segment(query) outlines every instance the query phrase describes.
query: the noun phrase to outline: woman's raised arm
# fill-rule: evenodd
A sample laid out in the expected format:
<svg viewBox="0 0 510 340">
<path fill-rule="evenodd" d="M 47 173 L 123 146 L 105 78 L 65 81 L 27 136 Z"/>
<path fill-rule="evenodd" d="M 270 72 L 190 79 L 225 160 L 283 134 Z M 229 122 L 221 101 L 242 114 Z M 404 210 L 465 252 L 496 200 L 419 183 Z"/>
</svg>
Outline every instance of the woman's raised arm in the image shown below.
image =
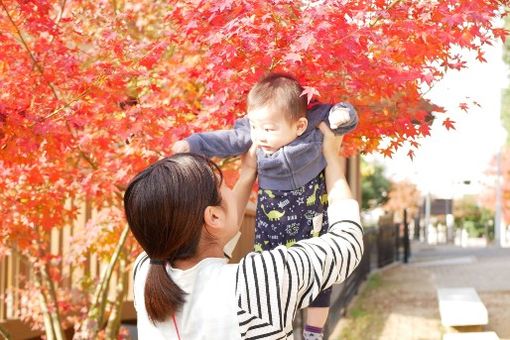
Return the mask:
<svg viewBox="0 0 510 340">
<path fill-rule="evenodd" d="M 238 221 L 237 225 L 241 225 L 244 215 L 245 210 L 249 199 L 251 191 L 257 175 L 255 149 L 256 147 L 253 143 L 250 148 L 245 154 L 241 155 L 241 161 L 240 176 L 234 187 L 233 192 L 236 198 L 237 206 Z"/>
<path fill-rule="evenodd" d="M 323 122 L 318 126 L 324 136 L 323 145 L 323 153 L 327 162 L 327 166 L 325 170 L 326 178 L 326 185 L 328 193 L 328 202 L 331 204 L 339 200 L 352 198 L 352 193 L 344 175 L 344 165 L 342 159 L 339 155 L 339 149 L 343 139 L 343 136 L 336 136 L 326 124 Z"/>
<path fill-rule="evenodd" d="M 273 250 L 249 254 L 241 260 L 237 273 L 236 297 L 239 309 L 238 314 L 241 333 L 245 338 L 284 337 L 292 333 L 292 322 L 297 310 L 308 306 L 318 295 L 323 290 L 335 283 L 339 283 L 349 276 L 360 262 L 363 251 L 363 237 L 358 204 L 352 197 L 351 191 L 344 177 L 342 162 L 337 153 L 341 140 L 326 130 L 324 141 L 324 154 L 328 163 L 326 170 L 326 179 L 329 192 L 330 205 L 328 209 L 329 231 L 322 236 L 300 241 L 289 248 L 279 246 Z"/>
</svg>

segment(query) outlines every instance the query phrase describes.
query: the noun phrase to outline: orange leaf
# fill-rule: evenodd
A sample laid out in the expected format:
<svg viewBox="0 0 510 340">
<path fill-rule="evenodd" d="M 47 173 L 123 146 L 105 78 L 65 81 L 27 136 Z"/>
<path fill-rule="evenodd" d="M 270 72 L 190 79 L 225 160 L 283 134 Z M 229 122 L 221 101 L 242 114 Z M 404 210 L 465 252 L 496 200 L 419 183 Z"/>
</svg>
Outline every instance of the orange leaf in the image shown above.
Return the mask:
<svg viewBox="0 0 510 340">
<path fill-rule="evenodd" d="M 414 160 L 415 155 L 413 150 L 409 150 L 407 154 L 408 157 L 412 159 L 410 160 Z"/>
<path fill-rule="evenodd" d="M 447 118 L 442 122 L 443 126 L 445 126 L 447 130 L 454 129 L 455 129 L 455 128 L 454 124 L 456 123 L 448 118 Z"/>
</svg>

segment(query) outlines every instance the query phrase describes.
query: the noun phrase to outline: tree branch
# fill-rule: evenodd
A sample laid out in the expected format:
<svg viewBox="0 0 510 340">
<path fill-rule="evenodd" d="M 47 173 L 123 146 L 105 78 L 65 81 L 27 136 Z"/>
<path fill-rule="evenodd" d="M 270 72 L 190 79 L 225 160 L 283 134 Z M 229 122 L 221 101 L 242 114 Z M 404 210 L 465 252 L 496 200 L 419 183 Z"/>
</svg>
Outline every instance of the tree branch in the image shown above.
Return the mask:
<svg viewBox="0 0 510 340">
<path fill-rule="evenodd" d="M 119 261 L 118 275 L 119 279 L 116 289 L 116 294 L 115 298 L 111 303 L 111 310 L 105 331 L 105 335 L 107 339 L 115 339 L 118 335 L 121 323 L 121 316 L 122 305 L 125 299 L 128 287 L 129 277 L 129 272 L 126 270 L 127 266 L 127 256 L 124 251 Z"/>
<path fill-rule="evenodd" d="M 67 0 L 63 0 L 61 4 L 60 12 L 58 14 L 55 23 L 55 24 L 58 28 L 58 26 L 63 17 L 63 15 L 66 3 Z M 49 43 L 51 45 L 55 39 L 55 35 L 52 35 L 52 36 Z"/>
<path fill-rule="evenodd" d="M 74 103 L 78 101 L 86 95 L 89 91 L 89 89 L 88 89 L 83 92 L 80 95 L 64 105 L 58 108 L 43 118 L 42 117 L 42 121 L 48 120 L 49 119 L 56 115 L 61 111 L 69 107 Z M 32 128 L 36 123 L 34 122 L 28 127 Z"/>
<path fill-rule="evenodd" d="M 348 38 L 361 31 L 363 27 L 361 27 L 347 34 L 337 41 L 343 41 Z M 404 0 L 395 0 L 384 10 L 387 11 L 388 11 Z M 379 15 L 370 23 L 369 24 L 369 28 L 371 28 L 374 26 L 381 20 L 382 16 L 380 15 Z"/>
<path fill-rule="evenodd" d="M 45 327 L 47 335 L 51 333 L 51 339 L 61 340 L 65 339 L 60 318 L 60 312 L 58 306 L 58 300 L 54 285 L 49 274 L 49 268 L 47 263 L 40 263 L 35 267 L 36 281 L 36 285 L 39 289 L 44 318 Z M 45 252 L 39 243 L 37 249 L 39 258 L 41 259 L 45 258 Z M 36 226 L 38 235 L 41 235 L 40 228 Z"/>
<path fill-rule="evenodd" d="M 129 230 L 129 227 L 126 225 L 120 236 L 119 240 L 110 260 L 108 266 L 102 274 L 100 284 L 98 285 L 94 294 L 93 302 L 89 310 L 88 317 L 89 320 L 94 320 L 95 329 L 91 331 L 94 339 L 100 327 L 104 326 L 104 317 L 107 300 L 108 289 L 113 270 L 118 260 L 126 241 Z"/>
<path fill-rule="evenodd" d="M 4 339 L 9 340 L 13 339 L 12 338 L 12 337 L 8 331 L 6 330 L 1 326 L 0 327 L 0 337 L 1 335 Z"/>
<path fill-rule="evenodd" d="M 42 279 L 40 271 L 38 268 L 35 268 L 35 285 L 39 290 L 39 295 L 45 328 L 45 331 L 47 339 L 51 340 L 55 339 L 55 332 L 48 306 L 48 298 L 46 294 L 42 285 Z"/>
<path fill-rule="evenodd" d="M 0 0 L 0 5 L 6 13 L 9 20 L 14 27 L 20 39 L 22 44 L 28 53 L 34 65 L 44 78 L 44 71 L 42 67 L 36 59 L 23 36 L 22 32 L 12 18 L 7 8 L 3 2 L 4 1 Z M 53 93 L 53 94 L 57 100 L 60 100 L 56 90 L 53 84 L 45 79 L 46 84 L 49 86 Z"/>
<path fill-rule="evenodd" d="M 58 26 L 63 17 L 63 15 L 66 3 L 67 0 L 63 0 L 61 6 L 61 8 L 59 14 L 55 23 L 56 26 Z"/>
<path fill-rule="evenodd" d="M 404 0 L 395 0 L 384 10 L 387 11 L 388 11 L 394 7 L 398 4 Z M 373 27 L 374 26 L 379 22 L 382 17 L 380 16 L 377 16 L 373 22 L 369 24 L 369 27 Z"/>
<path fill-rule="evenodd" d="M 52 322 L 56 340 L 64 340 L 65 338 L 62 327 L 62 324 L 60 318 L 60 314 L 58 306 L 58 300 L 54 284 L 49 275 L 49 271 L 48 264 L 44 263 L 41 267 L 39 271 L 41 275 L 42 281 L 44 283 L 47 285 L 49 292 L 49 296 L 52 302 L 53 307 L 49 310 L 49 314 Z"/>
</svg>

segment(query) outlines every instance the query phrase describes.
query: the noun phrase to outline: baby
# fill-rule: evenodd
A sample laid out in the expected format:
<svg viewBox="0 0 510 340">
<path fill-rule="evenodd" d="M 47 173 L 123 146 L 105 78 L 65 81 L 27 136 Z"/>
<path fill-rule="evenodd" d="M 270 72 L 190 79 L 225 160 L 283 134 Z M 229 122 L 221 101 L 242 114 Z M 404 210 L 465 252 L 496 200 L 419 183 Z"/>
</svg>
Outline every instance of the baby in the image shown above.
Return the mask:
<svg viewBox="0 0 510 340">
<path fill-rule="evenodd" d="M 194 134 L 182 141 L 175 142 L 172 152 L 191 152 L 208 156 L 227 157 L 241 154 L 247 151 L 253 142 L 257 147 L 257 162 L 259 186 L 256 214 L 255 245 L 256 251 L 276 248 L 281 245 L 290 246 L 300 240 L 320 235 L 326 232 L 328 227 L 327 210 L 327 195 L 323 171 L 326 165 L 322 152 L 322 144 L 323 136 L 317 127 L 324 120 L 336 134 L 342 135 L 357 127 L 358 119 L 355 109 L 349 103 L 340 103 L 333 106 L 325 104 L 316 103 L 308 108 L 302 86 L 291 76 L 278 73 L 271 73 L 258 82 L 249 92 L 247 100 L 247 116 L 236 121 L 234 129 Z M 327 318 L 331 289 L 323 291 L 317 299 L 310 304 L 305 332 L 305 339 L 322 339 L 322 330 Z"/>
</svg>

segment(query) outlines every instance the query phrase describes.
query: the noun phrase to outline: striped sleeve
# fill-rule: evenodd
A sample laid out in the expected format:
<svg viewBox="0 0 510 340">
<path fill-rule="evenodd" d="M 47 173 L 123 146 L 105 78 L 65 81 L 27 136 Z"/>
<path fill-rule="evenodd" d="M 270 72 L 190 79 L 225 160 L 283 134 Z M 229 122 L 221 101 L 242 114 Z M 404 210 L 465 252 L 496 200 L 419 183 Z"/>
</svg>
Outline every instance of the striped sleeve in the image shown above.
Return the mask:
<svg viewBox="0 0 510 340">
<path fill-rule="evenodd" d="M 359 207 L 357 201 L 349 199 L 331 205 L 328 209 L 330 224 L 329 232 L 322 236 L 301 241 L 289 248 L 280 246 L 270 251 L 249 254 L 240 262 L 237 272 L 236 289 L 239 323 L 243 339 L 255 339 L 267 337 L 284 339 L 292 333 L 292 322 L 298 310 L 307 306 L 315 299 L 320 292 L 335 283 L 341 282 L 351 274 L 360 261 L 363 252 L 362 229 L 360 224 Z"/>
</svg>

